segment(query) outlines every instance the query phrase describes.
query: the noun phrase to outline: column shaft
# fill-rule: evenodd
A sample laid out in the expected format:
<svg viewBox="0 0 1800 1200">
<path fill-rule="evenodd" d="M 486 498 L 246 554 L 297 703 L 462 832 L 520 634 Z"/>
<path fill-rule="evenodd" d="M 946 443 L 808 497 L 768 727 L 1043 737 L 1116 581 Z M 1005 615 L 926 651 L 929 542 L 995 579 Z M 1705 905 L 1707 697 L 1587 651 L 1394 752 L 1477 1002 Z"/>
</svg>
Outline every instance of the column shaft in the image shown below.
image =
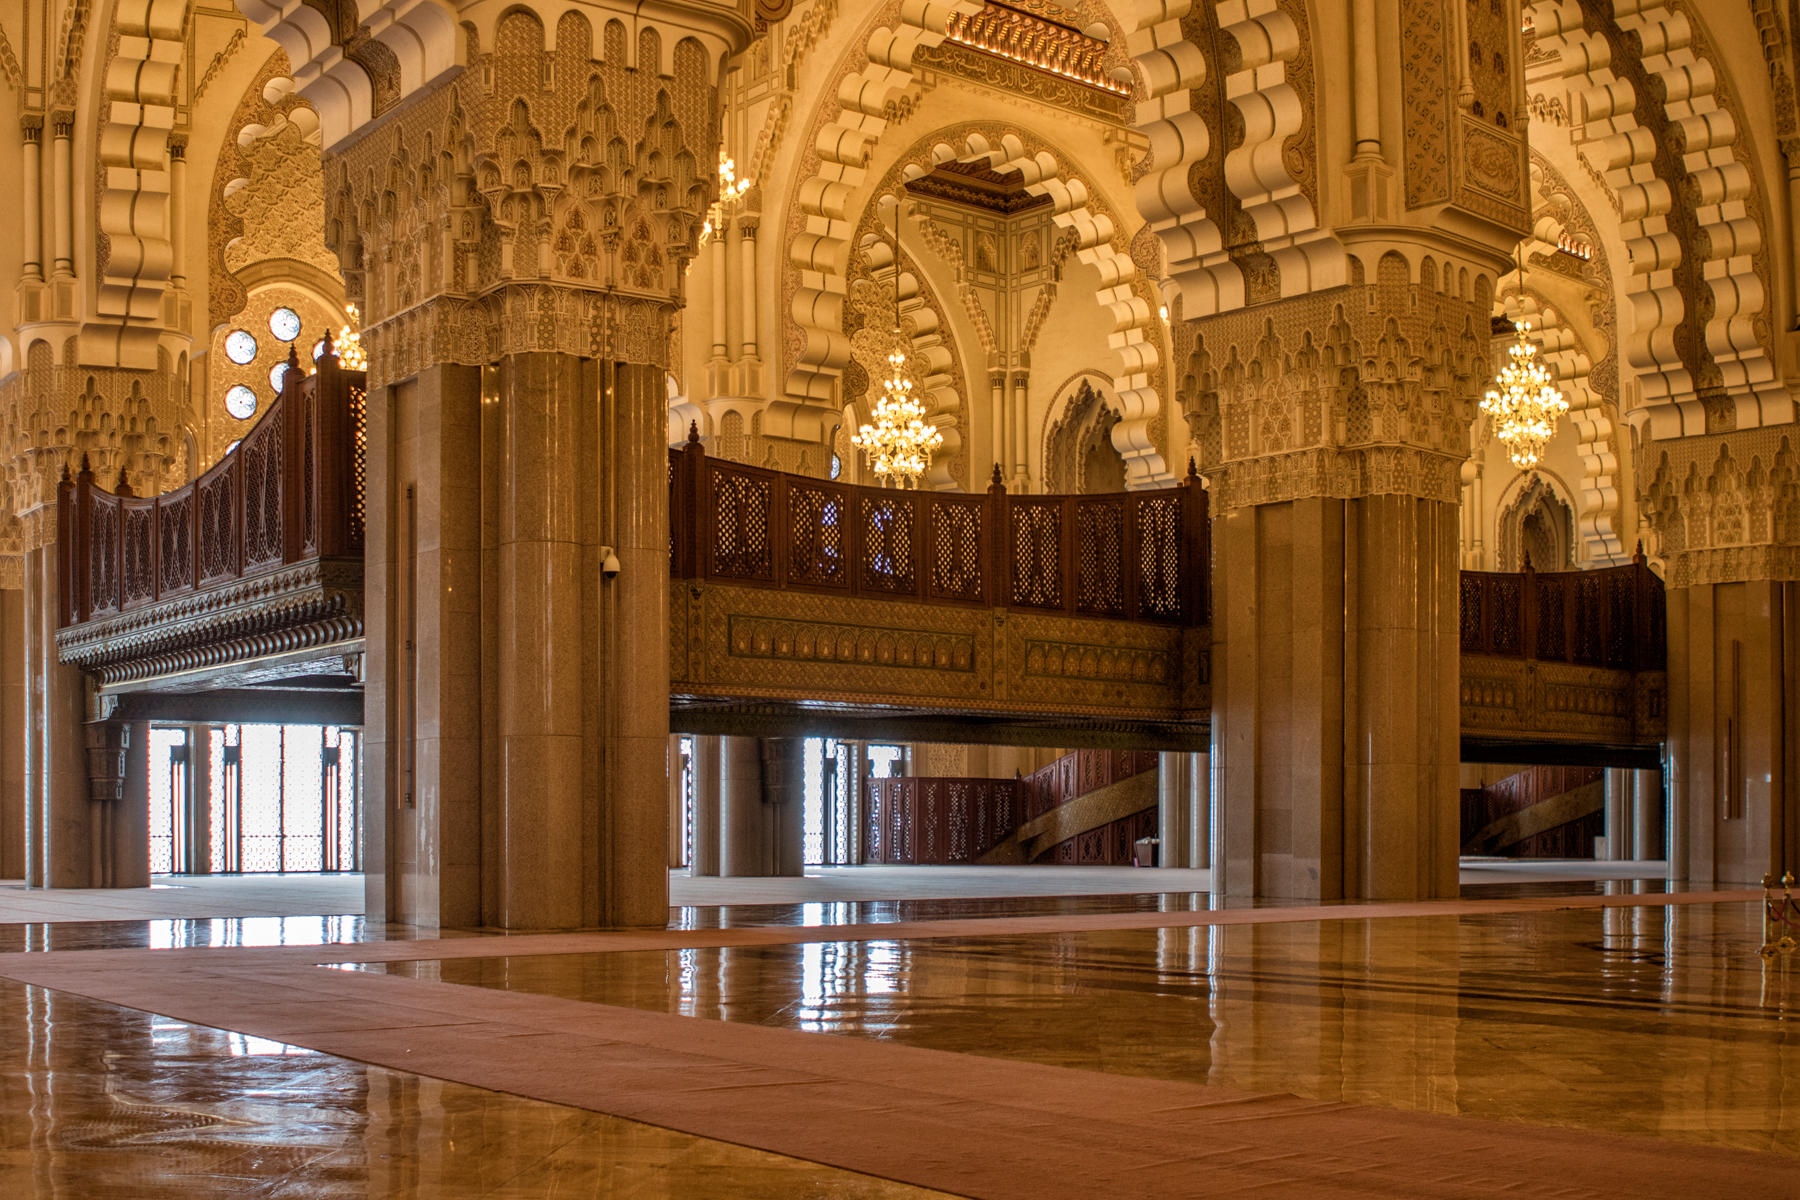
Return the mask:
<svg viewBox="0 0 1800 1200">
<path fill-rule="evenodd" d="M 148 822 L 150 771 L 152 767 L 149 756 L 150 724 L 146 721 L 134 721 L 125 725 L 125 772 L 119 798 L 109 814 L 108 887 L 148 887 L 150 883 Z M 183 864 L 175 862 L 172 869 L 180 871 Z"/>
<path fill-rule="evenodd" d="M 1214 522 L 1215 578 L 1243 581 L 1219 593 L 1214 619 L 1214 752 L 1219 767 L 1215 886 L 1230 895 L 1397 899 L 1455 895 L 1458 747 L 1455 505 L 1398 496 L 1377 496 L 1354 500 L 1314 498 L 1231 510 Z"/>
<path fill-rule="evenodd" d="M 604 776 L 605 811 L 599 824 L 600 854 L 599 908 L 589 918 L 605 925 L 664 925 L 667 919 L 666 824 L 659 799 L 669 727 L 668 615 L 667 404 L 663 367 L 652 363 L 617 363 L 602 398 L 605 492 L 596 527 L 613 547 L 622 567 L 616 577 L 603 580 L 598 547 L 588 545 L 584 576 L 590 588 L 599 588 L 604 657 L 598 688 L 590 695 L 604 713 L 597 743 L 590 743 Z"/>
<path fill-rule="evenodd" d="M 739 246 L 741 265 L 738 291 L 741 314 L 741 358 L 752 359 L 759 355 L 759 338 L 757 296 L 758 283 L 756 225 L 749 223 L 739 222 Z"/>
<path fill-rule="evenodd" d="M 188 813 L 189 823 L 188 836 L 191 858 L 187 869 L 195 873 L 211 873 L 211 817 L 213 804 L 211 726 L 205 725 L 187 726 L 188 754 Z M 355 764 L 345 764 L 343 769 L 355 771 Z"/>
<path fill-rule="evenodd" d="M 584 578 L 580 522 L 584 462 L 581 414 L 592 407 L 593 369 L 570 356 L 533 353 L 506 357 L 488 374 L 487 399 L 500 410 L 502 444 L 496 448 L 500 509 L 498 536 L 498 699 L 502 857 L 498 918 L 508 928 L 567 928 L 583 924 L 584 843 L 593 833 L 583 816 L 582 660 L 593 653 L 582 618 Z"/>
<path fill-rule="evenodd" d="M 84 729 L 84 686 L 79 671 L 58 662 L 54 637 L 57 626 L 58 571 L 56 546 L 52 541 L 25 554 L 28 694 L 27 825 L 27 884 L 40 887 L 95 887 L 93 867 L 94 832 L 90 808 Z"/>
<path fill-rule="evenodd" d="M 65 278 L 73 274 L 72 208 L 73 204 L 72 133 L 73 116 L 58 115 L 53 126 L 52 159 L 53 182 L 52 217 L 55 276 Z"/>
<path fill-rule="evenodd" d="M 770 854 L 770 874 L 797 877 L 804 873 L 804 738 L 772 738 L 762 740 L 765 815 L 768 822 Z"/>
<path fill-rule="evenodd" d="M 23 204 L 22 208 L 23 262 L 22 276 L 26 281 L 37 282 L 43 280 L 42 191 L 41 164 L 41 124 L 24 128 L 22 174 Z"/>
<path fill-rule="evenodd" d="M 1166 867 L 1186 867 L 1191 865 L 1189 856 L 1190 786 L 1191 755 L 1179 752 L 1161 752 L 1158 757 L 1158 865 Z"/>
<path fill-rule="evenodd" d="M 720 767 L 721 739 L 716 736 L 695 735 L 693 741 L 692 847 L 689 872 L 695 877 L 720 875 L 720 820 L 721 774 Z"/>
<path fill-rule="evenodd" d="M 762 777 L 763 760 L 757 739 L 748 737 L 721 737 L 719 741 L 720 847 L 720 876 L 759 876 L 772 873 L 772 857 L 768 848 Z"/>
<path fill-rule="evenodd" d="M 24 879 L 26 858 L 25 771 L 27 744 L 24 593 L 16 589 L 0 590 L 0 880 Z"/>
</svg>

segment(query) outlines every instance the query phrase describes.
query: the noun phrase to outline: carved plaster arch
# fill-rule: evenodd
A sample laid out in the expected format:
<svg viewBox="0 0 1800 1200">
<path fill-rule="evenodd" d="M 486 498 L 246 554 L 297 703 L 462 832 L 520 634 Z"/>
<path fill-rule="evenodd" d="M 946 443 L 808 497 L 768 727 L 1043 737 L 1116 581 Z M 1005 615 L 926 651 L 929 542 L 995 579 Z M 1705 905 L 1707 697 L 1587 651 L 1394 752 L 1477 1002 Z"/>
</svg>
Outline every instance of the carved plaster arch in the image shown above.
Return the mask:
<svg viewBox="0 0 1800 1200">
<path fill-rule="evenodd" d="M 1112 389 L 1112 380 L 1100 372 L 1084 369 L 1059 385 L 1048 411 L 1041 437 L 1040 457 L 1042 485 L 1047 492 L 1080 492 L 1081 462 L 1070 463 L 1071 478 L 1063 478 L 1057 462 L 1057 449 L 1060 442 L 1078 450 L 1076 441 L 1086 420 L 1086 411 L 1094 405 L 1116 418 L 1116 409 L 1109 399 Z"/>
<path fill-rule="evenodd" d="M 319 110 L 324 146 L 329 150 L 365 123 L 458 64 L 461 36 L 455 15 L 437 0 L 234 0 L 239 11 L 286 52 L 298 91 Z"/>
<path fill-rule="evenodd" d="M 1160 363 L 1160 329 L 1149 282 L 1132 258 L 1116 219 L 1081 175 L 1066 167 L 1061 157 L 1033 134 L 1016 126 L 1004 128 L 984 125 L 964 134 L 959 150 L 939 132 L 920 139 L 889 168 L 860 222 L 863 236 L 874 232 L 871 214 L 908 182 L 947 162 L 985 160 L 994 171 L 1021 174 L 1027 191 L 1050 199 L 1052 224 L 1074 237 L 1074 255 L 1099 272 L 1102 283 L 1095 297 L 1109 320 L 1108 341 L 1117 361 L 1111 364 L 1119 423 L 1114 430 L 1114 445 L 1127 464 L 1130 487 L 1152 486 L 1169 481 L 1167 469 L 1153 441 L 1152 427 L 1161 414 L 1162 402 L 1151 381 Z"/>
<path fill-rule="evenodd" d="M 1636 372 L 1652 439 L 1788 423 L 1794 416 L 1793 398 L 1778 377 L 1769 345 L 1772 289 L 1759 196 L 1747 143 L 1739 140 L 1741 121 L 1720 88 L 1720 75 L 1702 35 L 1679 0 L 1615 0 L 1609 21 L 1594 0 L 1537 0 L 1533 14 L 1538 49 L 1558 54 L 1564 79 L 1573 91 L 1575 126 L 1583 129 L 1615 198 L 1636 287 L 1631 291 L 1632 329 L 1622 340 L 1624 356 Z"/>
<path fill-rule="evenodd" d="M 1134 0 L 1129 42 L 1141 80 L 1135 127 L 1151 145 L 1136 186 L 1137 206 L 1164 246 L 1168 273 L 1182 294 L 1184 316 L 1191 319 L 1240 309 L 1254 299 L 1285 298 L 1349 283 L 1348 257 L 1342 244 L 1324 224 L 1309 166 L 1319 158 L 1310 101 L 1293 72 L 1309 49 L 1310 14 L 1303 0 L 1251 0 L 1208 9 L 1196 0 Z M 1208 203 L 1195 186 L 1193 167 L 1210 159 L 1235 126 L 1242 125 L 1242 139 L 1224 152 L 1222 193 Z M 1210 60 L 1199 34 L 1209 34 L 1216 19 L 1218 37 L 1232 41 L 1231 72 L 1213 78 L 1222 64 Z M 1246 263 L 1264 262 L 1278 278 L 1273 295 L 1254 297 Z M 1217 118 L 1226 128 L 1212 129 L 1204 113 L 1228 103 L 1237 112 L 1233 119 Z M 1203 28 L 1183 28 L 1196 20 Z"/>
<path fill-rule="evenodd" d="M 1576 508 L 1567 484 L 1554 473 L 1540 470 L 1515 476 L 1502 496 L 1496 511 L 1494 532 L 1501 571 L 1523 570 L 1524 526 L 1529 517 L 1538 512 L 1547 513 L 1555 523 L 1557 542 L 1556 562 L 1540 561 L 1541 555 L 1533 557 L 1531 564 L 1536 571 L 1568 570 L 1575 563 Z"/>
<path fill-rule="evenodd" d="M 97 142 L 101 187 L 96 208 L 97 223 L 102 236 L 96 300 L 97 315 L 144 328 L 153 342 L 164 295 L 175 267 L 168 226 L 170 136 L 175 123 L 189 12 L 187 0 L 120 0 L 113 13 L 117 47 L 107 60 L 103 81 L 105 123 Z M 126 364 L 148 367 L 149 361 Z"/>
<path fill-rule="evenodd" d="M 787 393 L 818 405 L 829 405 L 837 381 L 850 358 L 849 339 L 843 334 L 851 246 L 856 220 L 849 209 L 852 198 L 865 181 L 872 148 L 888 124 L 889 101 L 910 91 L 914 83 L 913 56 L 919 48 L 940 45 L 952 14 L 972 15 L 981 8 L 980 0 L 904 0 L 890 24 L 876 25 L 863 45 L 867 61 L 842 79 L 835 92 L 839 110 L 815 138 L 816 171 L 798 182 L 793 209 L 802 222 L 801 232 L 789 242 L 788 265 L 800 274 L 789 312 L 804 339 L 785 376 Z"/>
<path fill-rule="evenodd" d="M 966 475 L 967 463 L 963 448 L 963 427 L 968 417 L 964 380 L 952 334 L 931 294 L 922 269 L 907 270 L 904 260 L 896 264 L 893 245 L 871 231 L 860 236 L 860 256 L 867 264 L 866 281 L 881 292 L 884 300 L 898 293 L 898 322 L 906 337 L 911 373 L 918 386 L 920 398 L 943 439 L 922 483 L 933 490 L 960 490 L 965 482 L 957 477 L 959 465 Z M 885 340 L 888 331 L 867 330 L 871 335 Z"/>
</svg>

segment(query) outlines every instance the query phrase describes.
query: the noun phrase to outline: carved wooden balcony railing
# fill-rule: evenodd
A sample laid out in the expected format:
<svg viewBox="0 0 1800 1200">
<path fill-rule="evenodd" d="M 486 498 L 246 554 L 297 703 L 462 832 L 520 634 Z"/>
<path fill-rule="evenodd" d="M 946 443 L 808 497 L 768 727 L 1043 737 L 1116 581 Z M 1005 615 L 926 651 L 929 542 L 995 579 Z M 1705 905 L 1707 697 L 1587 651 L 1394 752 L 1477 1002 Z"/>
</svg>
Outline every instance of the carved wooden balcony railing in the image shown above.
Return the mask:
<svg viewBox="0 0 1800 1200">
<path fill-rule="evenodd" d="M 1460 583 L 1461 652 L 1628 671 L 1663 670 L 1667 666 L 1664 586 L 1640 557 L 1625 566 L 1587 571 L 1498 573 L 1463 571 Z"/>
<path fill-rule="evenodd" d="M 1182 485 L 1158 490 L 1077 496 L 1009 495 L 997 481 L 982 496 L 847 485 L 709 458 L 692 433 L 686 448 L 669 452 L 671 575 L 676 578 L 921 603 L 1033 610 L 1075 616 L 1194 626 L 1207 624 L 1209 614 L 1207 497 L 1194 474 Z"/>
<path fill-rule="evenodd" d="M 58 547 L 62 587 L 59 644 L 63 660 L 96 672 L 106 684 L 345 641 L 362 635 L 360 599 L 364 537 L 365 381 L 362 373 L 342 370 L 329 350 L 306 377 L 292 353 L 282 392 L 239 444 L 193 482 L 158 497 L 136 497 L 123 482 L 115 493 L 97 487 L 88 465 L 59 488 Z"/>
<path fill-rule="evenodd" d="M 1629 565 L 1592 571 L 1495 573 L 1464 571 L 1460 579 L 1461 719 L 1465 753 L 1473 761 L 1543 761 L 1541 747 L 1553 743 L 1651 747 L 1665 736 L 1667 718 L 1665 588 L 1639 555 Z"/>
</svg>

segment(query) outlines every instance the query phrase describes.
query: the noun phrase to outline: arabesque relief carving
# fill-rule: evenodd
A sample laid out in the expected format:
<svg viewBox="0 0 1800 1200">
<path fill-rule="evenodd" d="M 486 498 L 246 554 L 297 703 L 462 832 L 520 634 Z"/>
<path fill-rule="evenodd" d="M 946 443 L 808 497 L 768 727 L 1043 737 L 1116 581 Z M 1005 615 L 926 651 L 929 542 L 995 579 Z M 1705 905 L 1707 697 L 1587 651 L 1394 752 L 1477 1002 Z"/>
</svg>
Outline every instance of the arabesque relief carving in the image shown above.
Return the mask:
<svg viewBox="0 0 1800 1200">
<path fill-rule="evenodd" d="M 349 291 L 363 301 L 374 376 L 391 379 L 429 362 L 489 362 L 494 355 L 540 349 L 665 364 L 672 313 L 715 185 L 713 160 L 718 137 L 716 87 L 706 49 L 691 37 L 664 48 L 657 28 L 645 25 L 631 46 L 625 23 L 610 19 L 597 31 L 580 12 L 564 13 L 550 39 L 535 14 L 517 10 L 500 18 L 491 48 L 475 48 L 470 69 L 408 104 L 392 121 L 327 160 L 327 228 L 345 262 Z M 668 75 L 649 66 L 668 62 Z"/>
<path fill-rule="evenodd" d="M 1217 511 L 1317 496 L 1342 498 L 1394 493 L 1455 504 L 1479 388 L 1488 376 L 1488 303 L 1483 292 L 1464 297 L 1408 280 L 1406 264 L 1393 254 L 1380 263 L 1376 282 L 1183 324 L 1176 345 L 1186 358 L 1179 392 Z"/>
</svg>

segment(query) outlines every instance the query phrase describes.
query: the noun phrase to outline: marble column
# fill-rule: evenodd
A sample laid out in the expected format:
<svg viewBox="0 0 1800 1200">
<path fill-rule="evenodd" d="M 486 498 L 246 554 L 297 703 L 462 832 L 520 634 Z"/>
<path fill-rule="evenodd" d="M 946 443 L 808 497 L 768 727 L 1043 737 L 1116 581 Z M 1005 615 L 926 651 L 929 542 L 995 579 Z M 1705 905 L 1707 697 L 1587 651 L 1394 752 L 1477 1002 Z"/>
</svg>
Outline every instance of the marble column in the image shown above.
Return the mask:
<svg viewBox="0 0 1800 1200">
<path fill-rule="evenodd" d="M 1630 854 L 1633 861 L 1660 861 L 1666 858 L 1665 835 L 1665 796 L 1661 770 L 1645 769 L 1632 771 L 1632 827 L 1633 839 Z"/>
<path fill-rule="evenodd" d="M 189 725 L 187 729 L 188 779 L 188 831 L 187 836 L 191 859 L 188 869 L 197 874 L 211 873 L 211 817 L 213 803 L 211 725 Z M 355 763 L 344 764 L 343 770 L 355 771 Z"/>
<path fill-rule="evenodd" d="M 1209 864 L 1210 810 L 1209 802 L 1208 755 L 1187 752 L 1161 752 L 1158 765 L 1158 866 L 1181 868 L 1205 867 Z"/>
<path fill-rule="evenodd" d="M 1634 838 L 1632 826 L 1633 808 L 1633 771 L 1621 768 L 1609 768 L 1605 771 L 1603 783 L 1604 859 L 1608 861 L 1627 861 L 1631 858 Z"/>
<path fill-rule="evenodd" d="M 42 116 L 35 115 L 21 119 L 22 147 L 22 189 L 23 199 L 21 219 L 22 251 L 22 281 L 30 283 L 43 282 L 42 177 Z"/>
<path fill-rule="evenodd" d="M 484 374 L 483 403 L 499 412 L 499 444 L 488 458 L 499 501 L 498 528 L 497 697 L 501 866 L 496 923 L 508 928 L 563 928 L 581 925 L 584 842 L 589 830 L 583 809 L 595 797 L 584 796 L 583 659 L 588 642 L 583 613 L 583 456 L 567 452 L 582 444 L 582 415 L 592 411 L 597 384 L 593 364 L 570 356 L 542 353 L 509 356 Z"/>
<path fill-rule="evenodd" d="M 804 874 L 804 738 L 772 738 L 762 740 L 764 798 L 768 832 L 770 875 L 796 877 Z"/>
<path fill-rule="evenodd" d="M 484 405 L 481 372 L 472 366 L 430 366 L 401 382 L 369 390 L 366 627 L 363 800 L 366 911 L 372 921 L 402 921 L 426 928 L 474 926 L 496 911 L 502 844 L 499 807 L 482 805 L 498 788 L 497 642 L 485 632 L 498 607 L 498 565 L 484 556 L 484 535 L 499 524 L 494 493 L 483 487 L 483 434 L 499 422 L 495 405 Z"/>
<path fill-rule="evenodd" d="M 693 747 L 692 844 L 689 873 L 696 877 L 720 875 L 721 869 L 721 737 L 696 734 L 692 740 Z"/>
<path fill-rule="evenodd" d="M 1214 615 L 1214 753 L 1219 763 L 1216 887 L 1227 894 L 1311 898 L 1405 899 L 1456 894 L 1458 720 L 1456 619 L 1457 517 L 1455 505 L 1403 496 L 1376 496 L 1357 499 L 1312 498 L 1229 510 L 1214 522 L 1215 578 L 1244 581 L 1219 590 Z"/>
<path fill-rule="evenodd" d="M 719 776 L 720 817 L 719 874 L 723 876 L 761 876 L 773 873 L 772 853 L 768 844 L 767 820 L 764 813 L 763 759 L 758 739 L 746 737 L 720 737 L 719 742 Z"/>
<path fill-rule="evenodd" d="M 25 653 L 24 594 L 18 588 L 0 589 L 0 880 L 22 880 L 25 875 L 25 763 L 27 735 L 24 657 Z"/>
<path fill-rule="evenodd" d="M 106 887 L 149 887 L 149 774 L 151 767 L 149 756 L 150 724 L 146 721 L 133 721 L 123 725 L 124 772 L 117 800 L 109 814 L 106 826 L 109 840 Z M 176 862 L 173 869 L 180 871 L 183 864 Z"/>
<path fill-rule="evenodd" d="M 41 511 L 28 515 L 24 605 L 26 698 L 25 811 L 27 857 L 25 881 L 32 887 L 96 887 L 94 868 L 95 832 L 92 828 L 84 729 L 84 685 L 79 671 L 58 662 L 55 645 L 59 586 L 56 544 L 31 536 L 40 521 L 54 522 L 54 514 Z"/>
<path fill-rule="evenodd" d="M 1190 815 L 1188 829 L 1187 866 L 1204 869 L 1212 866 L 1212 775 L 1210 754 L 1193 752 L 1189 757 L 1188 780 Z"/>
<path fill-rule="evenodd" d="M 547 26 L 526 8 L 476 5 L 468 71 L 398 99 L 389 120 L 359 130 L 341 108 L 323 113 L 328 227 L 345 230 L 346 287 L 363 308 L 371 394 L 366 730 L 369 912 L 418 925 L 556 928 L 665 924 L 668 898 L 667 387 L 671 337 L 713 180 L 688 173 L 678 186 L 648 186 L 638 163 L 712 163 L 718 146 L 717 64 L 749 42 L 750 22 L 736 9 L 684 1 L 655 8 L 596 2 Z M 448 187 L 411 190 L 394 222 L 366 219 L 392 195 L 367 189 L 400 162 L 419 170 L 412 127 L 454 128 L 469 152 Z M 660 37 L 664 56 L 643 62 L 600 33 L 615 13 L 641 38 Z M 509 123 L 486 120 L 491 112 L 521 113 L 536 133 L 522 150 Z M 721 326 L 714 297 L 713 345 L 729 349 L 729 303 Z M 592 130 L 621 129 L 622 157 Z M 713 265 L 728 282 L 728 254 L 721 248 Z"/>
</svg>

